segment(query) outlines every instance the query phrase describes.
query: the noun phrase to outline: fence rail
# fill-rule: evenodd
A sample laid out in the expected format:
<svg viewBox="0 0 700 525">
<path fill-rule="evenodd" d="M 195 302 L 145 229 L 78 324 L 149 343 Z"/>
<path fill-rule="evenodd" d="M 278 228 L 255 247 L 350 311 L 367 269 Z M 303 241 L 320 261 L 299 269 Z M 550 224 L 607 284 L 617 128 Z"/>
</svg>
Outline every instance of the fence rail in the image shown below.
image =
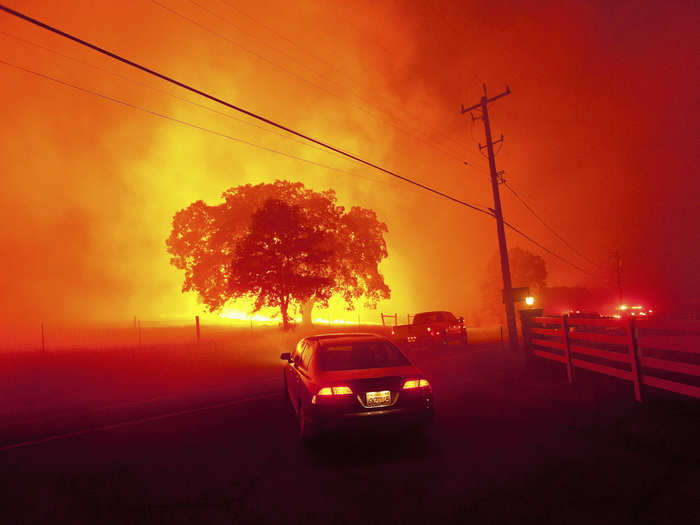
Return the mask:
<svg viewBox="0 0 700 525">
<path fill-rule="evenodd" d="M 523 333 L 526 347 L 532 355 L 564 364 L 569 382 L 574 383 L 576 367 L 630 381 L 634 385 L 635 400 L 643 402 L 645 386 L 652 387 L 700 399 L 700 321 L 675 321 L 648 319 L 595 319 L 571 318 L 564 316 L 531 317 L 523 319 Z"/>
</svg>

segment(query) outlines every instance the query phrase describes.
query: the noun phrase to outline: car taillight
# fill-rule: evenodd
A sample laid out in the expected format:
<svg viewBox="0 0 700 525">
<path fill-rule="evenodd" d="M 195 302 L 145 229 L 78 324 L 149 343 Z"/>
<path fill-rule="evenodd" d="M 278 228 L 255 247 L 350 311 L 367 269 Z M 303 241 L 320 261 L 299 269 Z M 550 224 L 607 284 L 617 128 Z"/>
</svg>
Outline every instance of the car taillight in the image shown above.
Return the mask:
<svg viewBox="0 0 700 525">
<path fill-rule="evenodd" d="M 430 386 L 429 382 L 425 379 L 411 379 L 405 381 L 403 385 L 403 390 L 422 388 L 429 388 Z"/>
<path fill-rule="evenodd" d="M 317 396 L 329 397 L 336 396 L 350 395 L 354 392 L 347 386 L 342 385 L 340 386 L 324 387 L 318 390 L 317 394 L 313 396 L 312 400 L 312 404 L 316 404 L 317 400 Z"/>
<path fill-rule="evenodd" d="M 427 327 L 426 329 L 429 333 L 431 331 L 431 327 Z"/>
</svg>

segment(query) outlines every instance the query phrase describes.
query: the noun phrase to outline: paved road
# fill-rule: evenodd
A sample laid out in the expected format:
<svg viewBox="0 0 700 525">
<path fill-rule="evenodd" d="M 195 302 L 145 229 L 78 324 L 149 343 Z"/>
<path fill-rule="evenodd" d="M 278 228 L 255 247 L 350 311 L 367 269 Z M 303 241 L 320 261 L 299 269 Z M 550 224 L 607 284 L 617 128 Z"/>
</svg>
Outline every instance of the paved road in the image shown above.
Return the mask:
<svg viewBox="0 0 700 525">
<path fill-rule="evenodd" d="M 657 397 L 644 407 L 633 404 L 630 385 L 584 375 L 573 390 L 556 364 L 543 362 L 525 372 L 511 355 L 493 346 L 415 351 L 412 357 L 433 381 L 438 416 L 432 434 L 425 438 L 408 433 L 386 436 L 336 438 L 312 450 L 300 446 L 295 439 L 295 421 L 281 394 L 281 366 L 258 374 L 253 385 L 232 376 L 232 382 L 187 396 L 161 397 L 96 409 L 59 414 L 52 419 L 17 421 L 0 428 L 0 508 L 6 523 L 200 523 L 400 524 L 411 523 L 673 523 L 698 522 L 697 489 L 700 484 L 697 425 L 700 407 L 695 401 Z"/>
</svg>

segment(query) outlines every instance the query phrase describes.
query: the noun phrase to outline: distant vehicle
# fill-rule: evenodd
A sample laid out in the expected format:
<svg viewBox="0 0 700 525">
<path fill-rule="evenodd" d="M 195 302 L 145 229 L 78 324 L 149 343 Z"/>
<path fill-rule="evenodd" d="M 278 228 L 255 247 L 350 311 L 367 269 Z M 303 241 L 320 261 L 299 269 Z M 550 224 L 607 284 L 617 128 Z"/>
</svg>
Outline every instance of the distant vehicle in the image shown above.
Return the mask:
<svg viewBox="0 0 700 525">
<path fill-rule="evenodd" d="M 343 333 L 311 336 L 300 340 L 293 353 L 284 353 L 279 357 L 288 362 L 284 368 L 284 384 L 285 394 L 297 417 L 300 440 L 307 442 L 319 437 L 327 431 L 367 425 L 386 424 L 423 428 L 432 423 L 434 413 L 432 389 L 428 380 L 391 341 L 381 335 L 365 333 Z"/>
<path fill-rule="evenodd" d="M 457 318 L 451 313 L 446 311 L 432 311 L 419 313 L 415 315 L 411 324 L 394 326 L 392 329 L 392 337 L 397 340 L 401 340 L 411 343 L 432 343 L 449 344 L 449 342 L 455 340 L 465 345 L 467 344 L 467 332 L 465 327 L 463 317 Z"/>
<path fill-rule="evenodd" d="M 575 318 L 594 319 L 602 317 L 598 312 L 592 311 L 574 310 L 570 310 L 568 316 L 570 318 Z"/>
</svg>

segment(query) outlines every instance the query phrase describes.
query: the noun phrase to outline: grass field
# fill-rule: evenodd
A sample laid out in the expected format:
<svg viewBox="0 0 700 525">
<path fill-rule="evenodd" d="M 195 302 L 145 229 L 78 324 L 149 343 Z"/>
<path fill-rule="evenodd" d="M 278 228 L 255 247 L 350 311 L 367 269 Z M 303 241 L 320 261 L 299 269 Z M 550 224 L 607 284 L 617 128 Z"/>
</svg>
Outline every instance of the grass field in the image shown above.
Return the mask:
<svg viewBox="0 0 700 525">
<path fill-rule="evenodd" d="M 315 333 L 350 331 L 365 331 L 387 334 L 387 330 L 379 326 L 365 326 L 351 330 L 346 327 L 315 326 L 284 332 L 275 327 L 239 328 L 220 326 L 201 326 L 202 340 L 197 344 L 192 326 L 161 326 L 143 329 L 141 344 L 130 342 L 131 330 L 114 328 L 100 333 L 102 338 L 92 346 L 68 345 L 56 348 L 49 347 L 46 351 L 34 350 L 6 351 L 0 354 L 0 419 L 15 421 L 45 417 L 68 410 L 86 410 L 97 407 L 125 404 L 167 396 L 186 396 L 235 387 L 255 392 L 265 387 L 264 381 L 258 385 L 260 378 L 268 378 L 281 370 L 280 353 L 291 350 L 300 338 Z M 494 340 L 500 333 L 499 327 L 488 329 L 469 329 L 470 344 Z"/>
</svg>

